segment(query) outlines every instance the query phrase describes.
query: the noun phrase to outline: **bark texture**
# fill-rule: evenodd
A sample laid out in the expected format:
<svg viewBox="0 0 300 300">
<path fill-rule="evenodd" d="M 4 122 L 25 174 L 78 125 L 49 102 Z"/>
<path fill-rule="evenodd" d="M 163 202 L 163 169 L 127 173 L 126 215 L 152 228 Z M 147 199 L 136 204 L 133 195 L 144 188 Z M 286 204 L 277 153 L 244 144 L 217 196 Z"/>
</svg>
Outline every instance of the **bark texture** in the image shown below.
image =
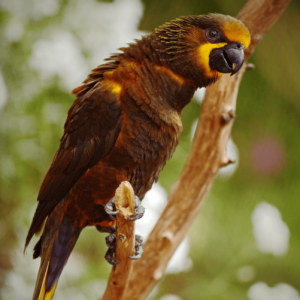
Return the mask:
<svg viewBox="0 0 300 300">
<path fill-rule="evenodd" d="M 116 191 L 115 200 L 116 209 L 120 211 L 117 215 L 116 232 L 116 261 L 121 261 L 121 263 L 112 267 L 112 269 L 106 290 L 101 300 L 110 300 L 115 299 L 122 300 L 132 268 L 132 260 L 127 256 L 134 256 L 135 236 L 135 222 L 128 220 L 128 217 L 133 217 L 135 209 L 134 191 L 130 183 L 124 180 L 119 186 Z"/>
</svg>

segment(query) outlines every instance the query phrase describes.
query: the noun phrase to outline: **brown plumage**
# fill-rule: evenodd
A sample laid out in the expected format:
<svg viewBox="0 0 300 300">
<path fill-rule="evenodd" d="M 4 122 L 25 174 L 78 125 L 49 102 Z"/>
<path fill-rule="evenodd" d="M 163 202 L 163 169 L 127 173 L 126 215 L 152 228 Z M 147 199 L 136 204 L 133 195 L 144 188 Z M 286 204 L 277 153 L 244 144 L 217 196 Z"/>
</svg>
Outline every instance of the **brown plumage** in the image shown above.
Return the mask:
<svg viewBox="0 0 300 300">
<path fill-rule="evenodd" d="M 250 38 L 248 31 L 242 23 L 231 17 L 215 14 L 207 16 L 193 16 L 180 18 L 159 28 L 153 33 L 138 40 L 125 48 L 121 48 L 121 53 L 112 55 L 107 62 L 94 69 L 82 86 L 73 91 L 77 98 L 69 110 L 63 136 L 58 150 L 42 184 L 38 197 L 38 205 L 26 241 L 26 247 L 32 236 L 42 228 L 44 221 L 48 217 L 41 239 L 35 247 L 34 257 L 41 256 L 41 265 L 33 299 L 44 299 L 53 289 L 82 229 L 87 226 L 99 225 L 108 226 L 113 224 L 104 210 L 104 206 L 114 194 L 121 181 L 129 181 L 133 187 L 136 195 L 141 199 L 158 178 L 160 172 L 178 144 L 179 134 L 182 129 L 180 114 L 184 106 L 188 104 L 196 89 L 214 83 L 225 71 L 235 73 L 231 57 L 220 58 L 219 50 L 225 52 L 222 47 L 229 45 L 239 45 L 243 48 L 249 46 Z M 219 58 L 214 63 L 211 59 L 213 50 Z M 221 36 L 216 38 L 214 30 Z"/>
</svg>

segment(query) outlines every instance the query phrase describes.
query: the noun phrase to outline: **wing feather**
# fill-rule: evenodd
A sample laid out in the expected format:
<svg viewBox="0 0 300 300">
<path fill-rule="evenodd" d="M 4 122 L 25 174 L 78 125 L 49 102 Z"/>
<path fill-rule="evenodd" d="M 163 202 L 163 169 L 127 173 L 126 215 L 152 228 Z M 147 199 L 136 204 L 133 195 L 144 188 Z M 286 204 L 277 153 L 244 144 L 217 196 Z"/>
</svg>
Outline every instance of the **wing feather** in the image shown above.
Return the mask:
<svg viewBox="0 0 300 300">
<path fill-rule="evenodd" d="M 120 131 L 120 122 L 121 110 L 118 96 L 105 87 L 105 81 L 102 80 L 86 93 L 80 92 L 81 96 L 77 98 L 69 110 L 67 120 L 65 124 L 64 133 L 58 150 L 49 169 L 41 186 L 38 197 L 39 203 L 32 222 L 26 241 L 26 247 L 33 235 L 41 225 L 43 221 L 51 212 L 57 204 L 68 192 L 85 172 L 99 161 L 107 156 L 114 146 Z"/>
</svg>

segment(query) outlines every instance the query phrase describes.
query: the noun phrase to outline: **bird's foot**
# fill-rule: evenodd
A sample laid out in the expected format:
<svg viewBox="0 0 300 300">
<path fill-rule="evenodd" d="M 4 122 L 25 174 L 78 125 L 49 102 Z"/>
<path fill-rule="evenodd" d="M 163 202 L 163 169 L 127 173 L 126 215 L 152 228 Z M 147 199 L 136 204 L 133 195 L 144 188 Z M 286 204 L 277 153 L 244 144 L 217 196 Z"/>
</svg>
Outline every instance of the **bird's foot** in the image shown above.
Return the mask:
<svg viewBox="0 0 300 300">
<path fill-rule="evenodd" d="M 115 231 L 109 235 L 105 238 L 106 242 L 106 244 L 108 247 L 108 249 L 105 255 L 105 258 L 109 264 L 113 265 L 117 265 L 122 261 L 115 261 L 116 257 L 116 231 Z"/>
<path fill-rule="evenodd" d="M 112 265 L 117 265 L 122 261 L 116 261 L 116 233 L 115 231 L 106 237 L 106 244 L 108 247 L 108 249 L 105 255 L 105 260 Z M 144 240 L 142 236 L 138 235 L 135 235 L 135 251 L 134 256 L 129 256 L 129 258 L 135 260 L 139 259 L 143 255 L 143 251 L 142 246 L 144 244 Z M 115 227 L 110 227 L 113 228 Z"/>
<path fill-rule="evenodd" d="M 116 220 L 116 214 L 120 213 L 119 212 L 119 210 L 116 210 L 115 203 L 115 197 L 113 197 L 105 204 L 104 209 L 109 216 L 111 220 Z"/>
<path fill-rule="evenodd" d="M 144 240 L 142 236 L 138 235 L 135 235 L 135 251 L 134 256 L 130 256 L 128 257 L 134 260 L 138 260 L 137 259 L 141 258 L 142 254 L 143 256 L 143 252 L 142 245 L 144 244 Z"/>
<path fill-rule="evenodd" d="M 103 227 L 99 225 L 95 227 L 101 232 L 107 232 L 111 234 L 106 237 L 106 243 L 109 248 L 105 254 L 105 258 L 110 264 L 115 265 L 119 264 L 121 262 L 116 260 L 116 232 L 114 227 Z M 135 209 L 134 214 L 131 218 L 127 218 L 131 221 L 134 221 L 144 216 L 145 208 L 141 204 L 140 199 L 136 196 L 134 196 L 135 202 Z M 134 256 L 129 256 L 129 258 L 136 260 L 142 256 L 143 252 L 142 246 L 144 242 L 143 237 L 139 235 L 135 235 L 135 251 Z M 104 207 L 106 212 L 112 220 L 116 220 L 116 216 L 119 212 L 115 206 L 114 197 L 109 200 L 109 201 Z"/>
<path fill-rule="evenodd" d="M 145 212 L 145 208 L 143 207 L 139 198 L 140 197 L 134 196 L 135 202 L 135 212 L 133 217 L 132 218 L 128 218 L 129 220 L 134 221 L 138 219 L 142 218 Z"/>
<path fill-rule="evenodd" d="M 104 208 L 106 212 L 109 216 L 111 220 L 116 220 L 116 214 L 120 213 L 119 212 L 119 210 L 116 210 L 115 203 L 115 196 L 108 201 L 104 207 Z M 133 217 L 132 218 L 128 218 L 129 220 L 134 221 L 143 217 L 145 210 L 145 209 L 141 204 L 141 203 L 140 199 L 136 196 L 134 196 L 135 202 L 135 212 Z"/>
</svg>

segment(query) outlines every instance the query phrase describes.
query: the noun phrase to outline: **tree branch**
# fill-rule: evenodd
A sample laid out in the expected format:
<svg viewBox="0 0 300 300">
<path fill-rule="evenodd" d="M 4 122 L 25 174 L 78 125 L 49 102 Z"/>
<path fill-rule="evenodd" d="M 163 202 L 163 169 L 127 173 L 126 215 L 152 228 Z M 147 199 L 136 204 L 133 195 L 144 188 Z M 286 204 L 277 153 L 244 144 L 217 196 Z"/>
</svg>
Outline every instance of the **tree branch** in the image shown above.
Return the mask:
<svg viewBox="0 0 300 300">
<path fill-rule="evenodd" d="M 239 85 L 246 67 L 245 63 L 243 68 L 234 76 L 225 75 L 215 84 L 207 89 L 194 142 L 184 169 L 171 191 L 168 204 L 144 246 L 144 256 L 134 264 L 128 287 L 125 292 L 124 300 L 143 300 L 162 277 L 168 262 L 184 237 L 201 207 L 211 187 L 219 168 L 231 162 L 226 155 L 226 147 L 231 131 L 235 114 L 236 101 Z M 238 15 L 248 28 L 252 37 L 251 46 L 246 50 L 245 59 L 249 57 L 266 32 L 280 16 L 291 0 L 249 0 Z"/>
<path fill-rule="evenodd" d="M 135 238 L 135 222 L 128 220 L 128 217 L 134 216 L 135 208 L 134 191 L 130 183 L 124 180 L 118 187 L 115 194 L 115 203 L 116 209 L 120 211 L 117 215 L 116 230 L 116 261 L 121 261 L 121 263 L 113 267 L 110 276 L 106 290 L 101 300 L 110 300 L 115 299 L 122 300 L 124 292 L 128 283 L 128 279 L 132 269 L 132 260 L 127 256 L 134 256 Z"/>
</svg>

